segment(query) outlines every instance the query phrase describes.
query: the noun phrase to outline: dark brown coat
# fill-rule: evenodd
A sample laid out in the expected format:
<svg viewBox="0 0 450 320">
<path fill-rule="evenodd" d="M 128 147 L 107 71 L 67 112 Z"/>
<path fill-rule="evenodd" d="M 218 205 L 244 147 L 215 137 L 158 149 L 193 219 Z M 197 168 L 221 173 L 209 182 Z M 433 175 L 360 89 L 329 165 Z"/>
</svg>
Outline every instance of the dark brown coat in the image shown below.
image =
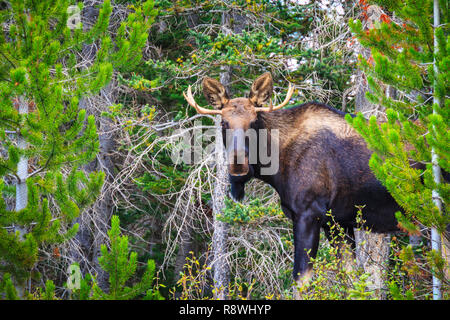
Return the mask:
<svg viewBox="0 0 450 320">
<path fill-rule="evenodd" d="M 252 125 L 256 129 L 279 129 L 280 159 L 279 170 L 277 174 L 269 176 L 260 175 L 260 164 L 251 165 L 248 175 L 237 177 L 230 175 L 231 193 L 235 199 L 241 199 L 244 195 L 244 183 L 253 177 L 260 179 L 270 184 L 279 194 L 283 212 L 293 220 L 295 253 L 293 274 L 295 279 L 308 274 L 311 267 L 306 250 L 311 250 L 310 255 L 314 258 L 318 249 L 320 227 L 328 233 L 327 223 L 332 219 L 326 214 L 330 209 L 334 220 L 345 229 L 350 240 L 354 238 L 353 229 L 356 225 L 357 205 L 364 205 L 363 218 L 369 228 L 376 232 L 390 232 L 398 230 L 394 213 L 401 209 L 392 197 L 372 173 L 368 165 L 371 153 L 367 148 L 364 140 L 344 119 L 344 113 L 321 103 L 310 102 L 305 104 L 267 113 L 258 113 L 258 120 Z"/>
<path fill-rule="evenodd" d="M 315 258 L 318 248 L 321 227 L 329 234 L 327 223 L 332 219 L 327 214 L 330 210 L 334 220 L 346 230 L 350 242 L 354 238 L 353 229 L 356 224 L 357 206 L 365 206 L 362 212 L 366 225 L 376 232 L 389 232 L 397 230 L 397 223 L 394 213 L 400 209 L 394 200 L 373 174 L 368 165 L 371 153 L 367 148 L 364 140 L 344 119 L 344 113 L 323 104 L 311 102 L 286 109 L 280 109 L 288 103 L 294 91 L 290 85 L 285 101 L 277 106 L 272 106 L 271 100 L 273 84 L 271 75 L 267 72 L 255 80 L 251 87 L 249 98 L 230 98 L 219 81 L 206 77 L 203 81 L 203 90 L 206 98 L 215 110 L 200 107 L 195 101 L 190 88 L 185 96 L 189 104 L 202 114 L 220 114 L 222 118 L 222 128 L 224 133 L 231 132 L 231 139 L 224 139 L 227 151 L 227 159 L 231 160 L 228 166 L 232 197 L 240 201 L 245 195 L 245 183 L 254 177 L 263 180 L 272 186 L 279 194 L 283 211 L 293 221 L 295 253 L 293 275 L 296 280 L 307 278 L 311 269 L 310 256 Z M 268 145 L 276 143 L 270 134 L 273 129 L 279 130 L 279 138 L 278 142 L 279 158 L 272 161 L 279 161 L 278 171 L 270 175 L 262 175 L 263 162 L 258 158 L 255 164 L 249 161 L 249 143 L 245 135 L 249 128 L 258 130 L 267 129 L 270 133 L 265 139 Z M 244 161 L 233 160 L 244 156 Z M 269 101 L 269 107 L 262 107 Z"/>
</svg>

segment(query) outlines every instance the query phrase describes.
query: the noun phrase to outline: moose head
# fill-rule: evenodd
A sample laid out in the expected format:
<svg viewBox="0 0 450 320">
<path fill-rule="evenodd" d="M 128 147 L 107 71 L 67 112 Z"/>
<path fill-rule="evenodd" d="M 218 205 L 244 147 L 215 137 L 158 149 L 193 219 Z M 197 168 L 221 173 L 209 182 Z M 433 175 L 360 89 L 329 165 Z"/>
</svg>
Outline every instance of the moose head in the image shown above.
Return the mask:
<svg viewBox="0 0 450 320">
<path fill-rule="evenodd" d="M 253 127 L 257 119 L 257 112 L 270 112 L 281 108 L 288 103 L 294 91 L 294 87 L 290 84 L 286 98 L 281 104 L 274 106 L 272 104 L 271 98 L 273 90 L 273 81 L 270 73 L 265 73 L 255 80 L 251 86 L 250 93 L 248 98 L 241 97 L 231 99 L 227 93 L 225 87 L 218 81 L 209 77 L 205 77 L 202 83 L 204 94 L 207 100 L 215 109 L 207 109 L 202 107 L 197 104 L 193 97 L 190 85 L 186 93 L 182 93 L 189 104 L 196 109 L 199 114 L 222 115 L 222 120 L 221 124 L 223 132 L 228 132 L 223 135 L 227 153 L 229 174 L 233 177 L 244 176 L 248 174 L 250 169 L 249 162 L 249 148 L 246 132 Z M 266 102 L 270 102 L 268 107 L 262 107 Z"/>
</svg>

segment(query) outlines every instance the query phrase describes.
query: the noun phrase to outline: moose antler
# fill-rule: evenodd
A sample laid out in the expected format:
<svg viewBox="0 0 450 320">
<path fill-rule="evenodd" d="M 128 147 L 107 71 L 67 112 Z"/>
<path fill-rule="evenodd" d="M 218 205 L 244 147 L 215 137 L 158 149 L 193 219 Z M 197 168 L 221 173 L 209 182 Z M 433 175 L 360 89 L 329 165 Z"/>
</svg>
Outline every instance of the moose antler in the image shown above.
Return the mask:
<svg viewBox="0 0 450 320">
<path fill-rule="evenodd" d="M 183 92 L 184 97 L 188 103 L 190 105 L 195 108 L 198 113 L 203 114 L 215 115 L 219 114 L 222 115 L 222 110 L 212 109 L 207 109 L 202 107 L 197 104 L 192 94 L 191 87 L 190 85 L 187 90 L 187 93 Z M 282 103 L 276 106 L 272 106 L 272 102 L 270 99 L 270 107 L 256 107 L 255 110 L 257 112 L 270 112 L 279 109 L 288 104 L 294 92 L 294 87 L 290 82 L 289 84 L 288 91 L 286 97 Z"/>
<path fill-rule="evenodd" d="M 222 110 L 211 109 L 207 109 L 202 107 L 197 104 L 192 94 L 191 87 L 190 85 L 187 90 L 187 94 L 186 95 L 184 91 L 183 94 L 184 98 L 187 100 L 188 104 L 195 108 L 199 114 L 209 114 L 211 115 L 222 114 Z"/>
<path fill-rule="evenodd" d="M 290 83 L 289 82 L 288 91 L 286 97 L 282 103 L 276 106 L 273 106 L 272 104 L 272 100 L 270 100 L 270 106 L 268 107 L 258 107 L 254 109 L 258 112 L 269 112 L 280 109 L 281 108 L 287 104 L 288 104 L 294 92 L 295 87 Z"/>
</svg>

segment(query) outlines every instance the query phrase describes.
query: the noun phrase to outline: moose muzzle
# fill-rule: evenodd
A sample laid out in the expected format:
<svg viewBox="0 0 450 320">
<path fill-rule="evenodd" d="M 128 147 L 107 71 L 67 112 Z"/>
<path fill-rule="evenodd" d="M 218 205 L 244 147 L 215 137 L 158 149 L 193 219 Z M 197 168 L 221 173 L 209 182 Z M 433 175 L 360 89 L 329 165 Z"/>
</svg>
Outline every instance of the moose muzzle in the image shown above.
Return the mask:
<svg viewBox="0 0 450 320">
<path fill-rule="evenodd" d="M 227 139 L 227 154 L 229 174 L 235 176 L 241 176 L 246 175 L 249 171 L 249 165 L 248 148 L 246 144 L 246 136 L 243 129 L 229 129 L 226 131 Z"/>
</svg>

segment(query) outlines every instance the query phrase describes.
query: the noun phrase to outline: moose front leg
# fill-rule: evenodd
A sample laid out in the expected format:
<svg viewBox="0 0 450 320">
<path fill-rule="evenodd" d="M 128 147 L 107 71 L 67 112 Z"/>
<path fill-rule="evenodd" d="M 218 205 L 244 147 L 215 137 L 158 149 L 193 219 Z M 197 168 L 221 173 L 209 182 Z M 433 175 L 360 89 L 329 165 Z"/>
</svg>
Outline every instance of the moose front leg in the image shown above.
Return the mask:
<svg viewBox="0 0 450 320">
<path fill-rule="evenodd" d="M 301 287 L 309 281 L 312 276 L 312 264 L 309 257 L 315 258 L 317 253 L 320 235 L 320 218 L 315 214 L 313 210 L 309 209 L 293 217 L 294 247 L 294 260 L 293 277 L 299 287 Z"/>
</svg>

